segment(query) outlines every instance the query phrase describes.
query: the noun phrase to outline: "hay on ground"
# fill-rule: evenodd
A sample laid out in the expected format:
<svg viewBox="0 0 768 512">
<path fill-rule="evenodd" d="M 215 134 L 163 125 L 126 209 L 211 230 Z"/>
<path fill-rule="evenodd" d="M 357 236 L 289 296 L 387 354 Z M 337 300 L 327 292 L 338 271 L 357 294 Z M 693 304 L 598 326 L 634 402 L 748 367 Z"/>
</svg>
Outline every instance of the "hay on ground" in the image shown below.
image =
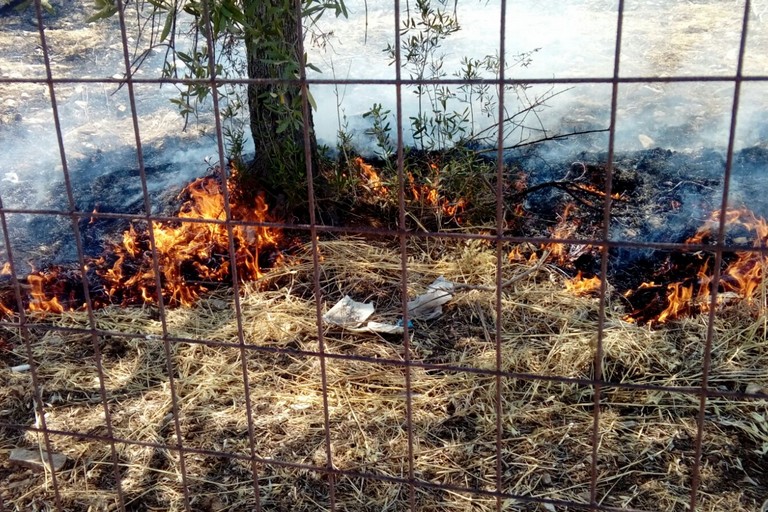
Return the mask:
<svg viewBox="0 0 768 512">
<path fill-rule="evenodd" d="M 97 328 L 113 334 L 97 336 L 71 330 L 89 328 L 88 314 L 79 312 L 38 318 L 28 333 L 48 429 L 74 433 L 49 435 L 54 451 L 67 455 L 69 463 L 56 477 L 61 500 L 67 510 L 111 510 L 118 503 L 114 458 L 126 504 L 134 510 L 184 510 L 184 484 L 193 510 L 246 510 L 256 505 L 256 491 L 263 510 L 310 511 L 330 509 L 329 480 L 323 472 L 330 451 L 334 468 L 345 473 L 333 478 L 335 509 L 354 511 L 409 510 L 409 437 L 407 411 L 411 404 L 412 472 L 418 481 L 449 486 L 454 490 L 417 486 L 412 494 L 417 510 L 495 510 L 496 457 L 501 454 L 501 491 L 527 498 L 588 502 L 590 493 L 594 388 L 583 381 L 593 378 L 600 305 L 595 297 L 575 297 L 564 290 L 563 278 L 553 267 L 504 264 L 504 279 L 514 280 L 502 293 L 500 365 L 503 372 L 577 379 L 570 381 L 502 377 L 498 406 L 495 375 L 455 369 L 495 370 L 495 292 L 482 288 L 494 285 L 495 248 L 481 242 L 429 242 L 428 246 L 410 247 L 407 280 L 410 297 L 422 292 L 438 276 L 477 287 L 459 290 L 438 320 L 413 323 L 409 369 L 401 337 L 357 334 L 324 325 L 322 350 L 330 357 L 320 359 L 310 248 L 260 283 L 244 286 L 239 324 L 232 295 L 225 291 L 212 294 L 196 306 L 168 311 L 164 326 L 155 308 L 109 308 L 95 312 Z M 689 501 L 700 398 L 681 392 L 611 387 L 601 389 L 596 494 L 601 505 L 646 510 L 686 510 Z M 766 400 L 708 399 L 698 510 L 758 511 L 768 485 Z M 693 388 L 701 384 L 706 318 L 691 318 L 657 330 L 625 323 L 622 301 L 612 298 L 606 306 L 602 368 L 608 382 Z M 401 262 L 397 250 L 353 239 L 320 242 L 322 311 L 344 296 L 375 303 L 380 321 L 396 321 L 401 307 Z M 768 390 L 768 349 L 764 309 L 746 301 L 721 312 L 716 321 L 709 386 L 722 391 Z M 54 505 L 51 475 L 22 470 L 3 461 L 0 471 L 2 501 L 9 510 L 48 510 Z M 21 343 L 0 371 L 0 423 L 35 425 L 31 373 L 12 373 L 9 367 L 27 360 Z M 41 434 L 20 427 L 0 426 L 2 449 L 44 446 Z M 506 500 L 507 510 L 554 510 L 553 505 Z M 98 344 L 110 422 L 102 404 L 94 344 Z M 501 411 L 500 449 L 497 453 L 497 409 Z M 253 480 L 252 453 L 257 457 L 258 490 Z M 163 343 L 164 328 L 169 336 L 191 341 Z M 17 344 L 22 333 L 7 331 Z"/>
</svg>

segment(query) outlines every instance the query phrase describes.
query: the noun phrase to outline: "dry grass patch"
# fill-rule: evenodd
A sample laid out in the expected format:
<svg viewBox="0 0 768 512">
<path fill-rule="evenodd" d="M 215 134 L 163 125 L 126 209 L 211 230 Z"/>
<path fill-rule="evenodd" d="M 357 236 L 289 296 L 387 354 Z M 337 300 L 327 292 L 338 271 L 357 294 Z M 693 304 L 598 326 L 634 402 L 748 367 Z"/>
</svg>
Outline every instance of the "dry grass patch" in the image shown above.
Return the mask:
<svg viewBox="0 0 768 512">
<path fill-rule="evenodd" d="M 323 472 L 330 452 L 334 468 L 346 473 L 333 478 L 337 510 L 406 510 L 411 497 L 405 481 L 411 469 L 418 480 L 468 491 L 415 488 L 413 498 L 418 510 L 494 510 L 497 475 L 497 413 L 500 409 L 501 491 L 529 498 L 588 502 L 590 490 L 594 389 L 583 381 L 593 378 L 599 310 L 597 298 L 575 297 L 564 291 L 563 276 L 553 267 L 504 264 L 504 279 L 513 281 L 502 293 L 500 369 L 519 375 L 499 379 L 483 371 L 496 369 L 494 292 L 483 288 L 494 284 L 495 250 L 483 243 L 434 243 L 409 249 L 408 295 L 420 294 L 439 275 L 470 287 L 459 289 L 439 319 L 413 325 L 409 369 L 400 336 L 357 334 L 324 325 L 324 365 L 320 358 L 310 248 L 261 282 L 244 287 L 238 324 L 232 296 L 224 289 L 195 306 L 166 312 L 167 335 L 189 341 L 165 342 L 157 308 L 110 308 L 96 312 L 97 327 L 109 333 L 97 337 L 70 331 L 89 327 L 87 314 L 74 313 L 36 318 L 29 335 L 49 428 L 73 434 L 50 436 L 54 449 L 70 460 L 57 479 L 62 500 L 68 510 L 107 510 L 118 501 L 110 434 L 120 440 L 114 444 L 120 484 L 131 509 L 183 510 L 185 481 L 193 510 L 241 510 L 255 506 L 257 489 L 264 510 L 322 510 L 330 508 L 329 480 Z M 685 510 L 689 501 L 699 397 L 675 391 L 603 387 L 598 438 L 598 497 L 602 505 L 650 510 Z M 708 402 L 699 510 L 757 510 L 765 498 L 768 440 L 766 401 L 711 398 Z M 611 383 L 696 387 L 700 382 L 707 319 L 694 317 L 655 331 L 624 322 L 621 301 L 611 298 L 606 306 L 602 364 L 605 377 Z M 320 243 L 323 312 L 346 294 L 359 301 L 374 301 L 381 321 L 396 321 L 401 307 L 399 253 L 385 246 L 352 239 Z M 744 303 L 720 312 L 715 327 L 710 384 L 723 392 L 768 389 L 765 316 L 756 305 Z M 41 446 L 42 436 L 19 426 L 35 424 L 30 373 L 13 373 L 0 369 L 1 449 Z M 25 472 L 4 462 L 0 470 L 3 503 L 15 510 L 46 510 L 54 503 L 50 475 Z M 98 344 L 111 424 L 107 425 L 93 343 Z M 505 501 L 508 510 L 547 510 L 544 504 Z M 23 344 L 5 358 L 9 366 L 25 360 Z M 576 379 L 559 383 L 551 376 Z"/>
</svg>

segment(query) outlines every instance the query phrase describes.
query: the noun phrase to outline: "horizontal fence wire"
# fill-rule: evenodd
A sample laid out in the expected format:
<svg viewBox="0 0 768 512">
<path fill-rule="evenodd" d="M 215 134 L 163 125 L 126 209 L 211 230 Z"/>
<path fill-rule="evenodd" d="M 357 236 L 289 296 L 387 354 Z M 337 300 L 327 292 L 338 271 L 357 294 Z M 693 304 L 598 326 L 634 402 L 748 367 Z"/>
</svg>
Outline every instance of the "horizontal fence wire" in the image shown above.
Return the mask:
<svg viewBox="0 0 768 512">
<path fill-rule="evenodd" d="M 612 194 L 619 87 L 625 84 L 726 82 L 734 87 L 721 209 L 727 210 L 742 83 L 768 81 L 768 76 L 742 76 L 751 3 L 745 0 L 736 74 L 732 76 L 620 76 L 625 0 L 618 0 L 613 72 L 611 77 L 517 79 L 506 76 L 504 66 L 507 5 L 514 0 L 501 0 L 498 20 L 500 77 L 496 79 L 461 79 L 417 80 L 402 77 L 401 34 L 403 3 L 395 0 L 392 27 L 395 44 L 395 79 L 323 79 L 307 77 L 303 64 L 297 79 L 227 78 L 216 75 L 214 41 L 207 40 L 210 78 L 199 80 L 137 77 L 131 55 L 125 14 L 126 0 L 116 0 L 125 72 L 122 78 L 57 78 L 50 60 L 42 1 L 33 1 L 45 70 L 45 77 L 0 77 L 0 84 L 45 84 L 48 90 L 61 164 L 66 210 L 5 207 L 6 201 L 0 196 L 0 222 L 19 317 L 1 319 L 0 326 L 20 332 L 34 394 L 33 423 L 2 422 L 1 427 L 39 437 L 42 458 L 53 468 L 56 439 L 71 438 L 103 443 L 110 453 L 111 475 L 117 510 L 136 510 L 124 491 L 125 469 L 120 454 L 122 446 L 144 447 L 167 454 L 178 466 L 184 511 L 201 510 L 187 465 L 197 456 L 238 460 L 249 466 L 254 510 L 277 510 L 267 497 L 269 482 L 264 472 L 268 466 L 314 474 L 328 492 L 327 504 L 318 509 L 349 510 L 339 503 L 340 483 L 344 478 L 394 484 L 407 489 L 409 511 L 420 510 L 419 496 L 426 492 L 453 493 L 494 500 L 494 510 L 552 510 L 635 511 L 639 509 L 604 505 L 599 483 L 605 476 L 601 461 L 602 431 L 606 421 L 603 400 L 610 391 L 621 390 L 672 393 L 693 398 L 697 411 L 687 510 L 699 510 L 709 399 L 755 400 L 768 399 L 765 391 L 743 392 L 719 389 L 710 382 L 722 254 L 736 250 L 768 256 L 768 248 L 726 243 L 726 215 L 720 215 L 715 243 L 688 243 L 611 240 L 609 231 L 613 214 Z M 525 84 L 606 84 L 612 87 L 601 235 L 596 239 L 510 236 L 504 226 L 504 130 L 500 128 L 496 143 L 495 225 L 492 230 L 474 233 L 456 233 L 432 230 L 412 231 L 407 225 L 403 89 L 415 85 L 489 85 L 501 90 L 498 121 L 504 126 L 504 87 Z M 227 186 L 222 187 L 224 215 L 222 219 L 189 219 L 153 213 L 135 85 L 211 85 L 218 162 L 228 161 L 217 84 L 294 84 L 301 88 L 304 144 L 306 155 L 308 223 L 242 221 L 234 218 Z M 242 304 L 243 284 L 235 264 L 231 265 L 232 312 L 237 326 L 235 340 L 189 338 L 174 335 L 168 325 L 168 304 L 162 293 L 163 275 L 153 223 L 169 222 L 223 226 L 227 232 L 229 262 L 238 260 L 234 231 L 239 228 L 274 228 L 301 233 L 310 241 L 317 350 L 255 344 L 247 337 Z M 607 278 L 611 248 L 644 250 L 707 251 L 716 254 L 708 312 L 699 387 L 614 381 L 604 374 L 605 336 L 610 292 Z M 595 320 L 595 343 L 591 378 L 509 371 L 503 365 L 504 336 L 502 330 L 505 247 L 511 243 L 589 244 L 600 251 L 599 315 Z M 312 166 L 308 87 L 316 85 L 391 85 L 395 87 L 396 115 L 397 229 L 323 224 L 317 217 L 318 206 L 314 186 L 318 170 Z M 483 241 L 493 245 L 496 257 L 495 288 L 495 324 L 492 331 L 493 368 L 423 361 L 414 356 L 408 304 L 410 267 L 409 242 L 415 240 Z M 506 491 L 505 459 L 515 457 L 506 446 L 503 382 L 517 380 L 535 385 L 549 383 L 572 386 L 592 393 L 589 460 L 583 461 L 588 468 L 589 491 L 580 502 L 528 495 Z M 389 237 L 397 243 L 400 261 L 400 311 L 402 318 L 402 359 L 330 352 L 324 315 L 323 264 L 319 245 L 324 235 L 345 235 L 369 238 Z M 128 96 L 144 213 L 139 214 L 81 211 L 75 199 L 56 92 L 57 85 L 93 83 L 124 87 Z M 493 421 L 494 485 L 468 486 L 434 482 L 419 474 L 412 377 L 416 371 L 478 375 L 493 379 L 494 399 Z M 380 365 L 403 376 L 404 428 L 406 439 L 406 456 L 400 477 L 336 465 L 334 442 L 342 433 L 334 431 L 328 366 L 338 362 L 359 362 Z M 103 218 L 147 223 L 157 312 L 162 334 L 127 333 L 100 327 L 88 274 L 88 265 L 80 228 L 86 222 Z M 322 399 L 322 446 L 312 463 L 296 462 L 259 454 L 258 396 L 252 396 L 248 362 L 259 354 L 317 361 L 317 377 Z M 31 319 L 24 306 L 25 285 L 17 278 L 13 236 L 8 225 L 9 214 L 69 219 L 74 236 L 88 328 L 68 327 Z M 178 345 L 233 349 L 239 354 L 247 437 L 247 453 L 199 448 L 186 444 L 182 419 L 181 372 L 173 354 Z M 102 340 L 151 340 L 162 344 L 168 382 L 170 443 L 123 438 L 112 427 L 120 406 L 111 397 L 102 354 Z M 94 395 L 88 398 L 89 405 L 101 408 L 105 429 L 100 432 L 67 431 L 49 427 L 46 420 L 54 408 L 45 401 L 32 332 L 36 338 L 48 333 L 77 334 L 89 337 L 98 377 Z M 46 509 L 67 510 L 57 471 L 46 472 L 53 499 Z M 209 1 L 202 1 L 205 27 L 211 26 Z M 13 510 L 6 495 L 0 494 L 0 510 Z M 224 184 L 230 179 L 226 165 L 217 166 Z M 298 41 L 305 40 L 300 26 Z M 302 1 L 294 2 L 300 13 Z"/>
</svg>

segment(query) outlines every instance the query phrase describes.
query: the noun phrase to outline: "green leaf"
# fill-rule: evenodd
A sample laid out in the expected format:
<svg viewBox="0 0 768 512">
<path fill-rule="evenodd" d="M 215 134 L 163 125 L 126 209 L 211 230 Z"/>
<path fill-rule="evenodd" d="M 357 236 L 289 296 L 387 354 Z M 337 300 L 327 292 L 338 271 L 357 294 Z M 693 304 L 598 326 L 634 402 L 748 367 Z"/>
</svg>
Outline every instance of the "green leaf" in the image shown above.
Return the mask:
<svg viewBox="0 0 768 512">
<path fill-rule="evenodd" d="M 167 38 L 173 25 L 175 18 L 176 12 L 172 13 L 169 13 L 166 17 L 165 23 L 162 31 L 160 37 L 159 41 L 162 42 Z"/>
<path fill-rule="evenodd" d="M 117 13 L 117 7 L 111 4 L 107 4 L 100 10 L 95 13 L 86 19 L 86 22 L 89 23 L 108 18 L 112 16 Z"/>
<path fill-rule="evenodd" d="M 307 98 L 310 105 L 314 111 L 317 111 L 317 104 L 313 96 L 309 90 L 307 90 Z"/>
<path fill-rule="evenodd" d="M 289 119 L 285 119 L 281 121 L 278 124 L 276 131 L 277 134 L 280 134 L 286 131 L 290 124 L 290 120 Z"/>
</svg>

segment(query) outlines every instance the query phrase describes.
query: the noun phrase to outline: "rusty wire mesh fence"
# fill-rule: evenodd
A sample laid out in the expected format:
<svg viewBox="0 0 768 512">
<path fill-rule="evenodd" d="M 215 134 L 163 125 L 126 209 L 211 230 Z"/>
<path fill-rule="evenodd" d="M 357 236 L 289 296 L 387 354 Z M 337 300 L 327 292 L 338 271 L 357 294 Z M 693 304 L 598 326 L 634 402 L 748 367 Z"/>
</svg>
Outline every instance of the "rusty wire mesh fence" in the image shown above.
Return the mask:
<svg viewBox="0 0 768 512">
<path fill-rule="evenodd" d="M 160 187 L 148 169 L 140 95 L 161 83 L 195 84 L 195 79 L 147 78 L 133 64 L 130 22 L 120 0 L 116 22 L 123 69 L 114 78 L 61 76 L 51 59 L 50 26 L 42 1 L 37 0 L 22 37 L 36 40 L 39 73 L 2 75 L 0 86 L 46 97 L 58 158 L 57 177 L 39 174 L 36 180 L 62 180 L 52 191 L 63 208 L 38 208 L 31 202 L 0 197 L 5 262 L 2 371 L 4 387 L 0 427 L 3 456 L 0 510 L 726 510 L 765 510 L 768 502 L 765 338 L 762 278 L 765 233 L 748 240 L 732 237 L 728 228 L 732 174 L 744 155 L 736 147 L 745 86 L 761 86 L 765 73 L 744 74 L 750 25 L 760 14 L 753 2 L 729 2 L 739 28 L 727 74 L 674 76 L 624 75 L 623 23 L 634 2 L 620 0 L 607 9 L 616 22 L 607 76 L 516 78 L 505 71 L 512 0 L 502 0 L 486 27 L 498 34 L 499 77 L 415 80 L 404 75 L 401 32 L 405 2 L 391 3 L 394 79 L 308 77 L 304 66 L 293 82 L 302 88 L 305 150 L 311 151 L 308 88 L 386 86 L 394 92 L 391 227 L 330 222 L 315 194 L 320 170 L 307 158 L 306 221 L 290 221 L 290 212 L 256 221 L 238 219 L 225 185 L 219 218 L 177 217 L 158 208 L 149 192 Z M 408 87 L 470 84 L 500 89 L 496 119 L 503 126 L 510 87 L 596 85 L 610 90 L 600 190 L 590 192 L 597 229 L 585 238 L 575 231 L 535 237 L 511 230 L 509 195 L 510 166 L 502 129 L 491 151 L 494 223 L 451 230 L 411 223 L 405 103 Z M 625 87 L 685 87 L 712 83 L 729 104 L 717 194 L 708 240 L 616 238 L 611 228 L 616 209 L 628 196 L 616 193 L 617 123 Z M 116 182 L 101 189 L 98 208 L 83 205 L 71 164 L 70 133 L 62 121 L 61 89 L 94 84 L 118 88 L 126 99 L 122 128 L 130 129 L 137 166 L 128 178 L 139 198 L 139 213 L 108 207 L 112 198 L 128 194 Z M 301 243 L 282 263 L 259 274 L 262 286 L 238 278 L 239 266 L 233 262 L 226 287 L 211 288 L 204 303 L 169 308 L 180 299 L 161 292 L 170 265 L 159 252 L 169 225 L 199 225 L 225 234 L 226 261 L 240 261 L 238 232 L 249 232 L 252 242 L 277 229 Z M 709 255 L 707 277 L 695 276 L 702 296 L 685 298 L 686 307 L 698 299 L 697 314 L 672 324 L 638 325 L 621 316 L 627 312 L 609 277 L 620 252 Z M 147 304 L 105 304 L 88 231 L 104 220 L 147 226 L 142 273 Z M 36 282 L 16 253 L 23 231 L 12 223 L 21 218 L 34 230 L 53 223 L 66 224 L 71 260 L 68 272 L 51 278 L 52 269 L 32 270 L 51 291 L 69 283 L 66 293 L 83 301 L 73 312 L 31 311 Z M 563 274 L 546 261 L 554 244 L 591 249 L 598 283 L 587 297 L 561 299 Z M 355 333 L 330 324 L 326 312 L 346 294 L 389 310 L 395 334 Z M 413 298 L 440 275 L 452 273 L 451 302 L 440 319 L 413 319 Z M 754 258 L 755 283 L 748 298 L 726 305 L 733 276 L 724 270 L 736 251 Z M 211 89 L 216 161 L 228 161 L 217 88 Z M 200 83 L 268 83 L 268 78 L 225 78 L 214 75 Z M 226 184 L 230 167 L 211 165 L 218 182 Z M 529 247 L 523 261 L 509 255 L 514 247 Z M 680 175 L 678 183 L 652 185 L 671 188 L 698 178 Z M 670 301 L 673 288 L 664 288 L 656 296 Z"/>
</svg>

